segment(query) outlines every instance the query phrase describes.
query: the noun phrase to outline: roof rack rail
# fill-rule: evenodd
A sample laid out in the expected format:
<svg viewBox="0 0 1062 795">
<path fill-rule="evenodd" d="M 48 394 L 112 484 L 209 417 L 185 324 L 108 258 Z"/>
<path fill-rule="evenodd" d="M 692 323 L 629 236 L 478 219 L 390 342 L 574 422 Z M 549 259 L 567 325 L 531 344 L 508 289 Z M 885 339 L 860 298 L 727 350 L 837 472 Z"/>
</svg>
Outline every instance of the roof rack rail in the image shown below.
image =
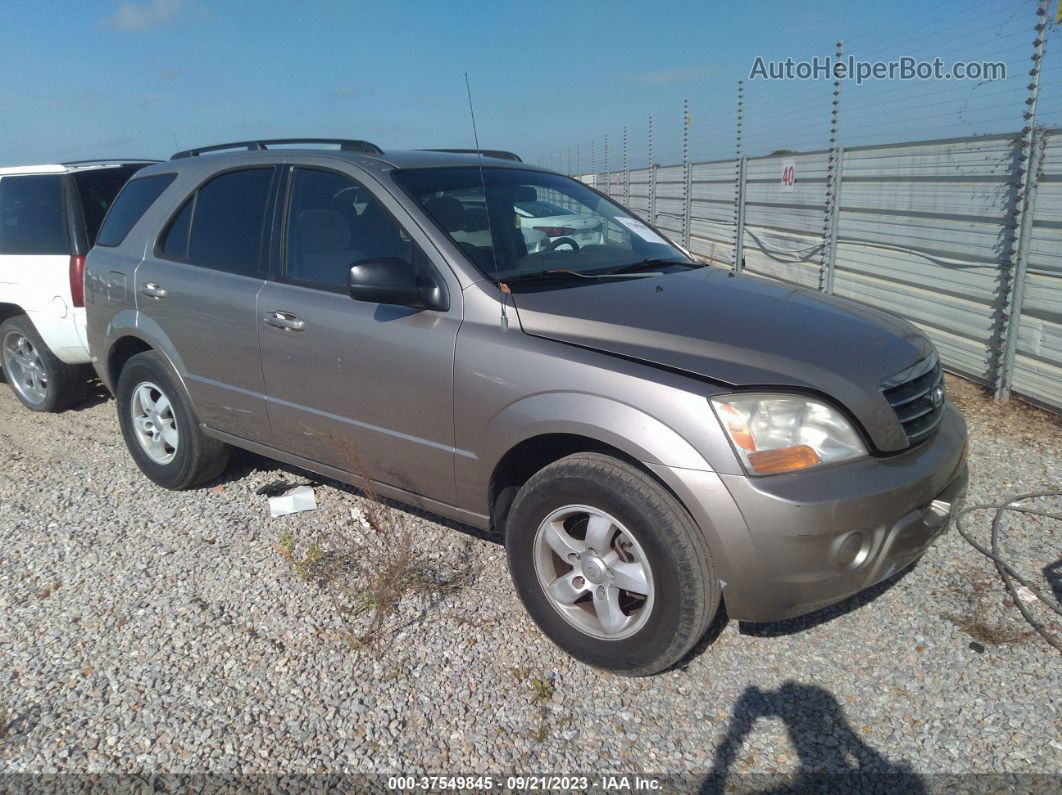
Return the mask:
<svg viewBox="0 0 1062 795">
<path fill-rule="evenodd" d="M 514 153 L 503 150 L 477 149 L 449 148 L 432 148 L 421 151 L 428 151 L 461 154 L 479 154 L 483 156 L 509 160 L 517 162 L 523 162 L 521 158 Z"/>
<path fill-rule="evenodd" d="M 154 163 L 163 162 L 156 159 L 136 158 L 96 158 L 92 159 L 69 161 L 63 161 L 61 165 L 68 166 L 72 166 L 98 164 L 124 164 L 147 163 Z"/>
<path fill-rule="evenodd" d="M 363 140 L 347 139 L 312 138 L 286 138 L 284 139 L 273 139 L 242 141 L 201 147 L 180 151 L 171 156 L 171 160 L 198 156 L 204 153 L 234 149 L 244 149 L 248 151 L 264 151 L 273 146 L 281 146 L 297 144 L 319 144 L 338 145 L 341 151 L 354 152 L 373 155 L 382 155 L 384 151 L 374 144 Z"/>
</svg>

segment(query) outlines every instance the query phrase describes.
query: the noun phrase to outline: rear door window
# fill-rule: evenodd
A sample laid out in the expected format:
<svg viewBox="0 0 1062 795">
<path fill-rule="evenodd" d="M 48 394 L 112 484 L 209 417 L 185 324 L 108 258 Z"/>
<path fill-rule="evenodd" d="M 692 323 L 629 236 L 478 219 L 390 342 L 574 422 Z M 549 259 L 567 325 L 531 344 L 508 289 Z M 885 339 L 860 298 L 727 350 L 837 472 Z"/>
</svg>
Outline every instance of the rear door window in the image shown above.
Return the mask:
<svg viewBox="0 0 1062 795">
<path fill-rule="evenodd" d="M 62 198 L 62 175 L 44 175 L 8 176 L 0 179 L 0 254 L 71 254 L 71 243 L 64 215 L 64 204 Z"/>
<path fill-rule="evenodd" d="M 144 165 L 130 165 L 120 167 L 91 169 L 75 172 L 73 177 L 77 186 L 84 220 L 87 242 L 90 247 L 96 242 L 101 225 L 111 205 L 129 178 Z"/>
<path fill-rule="evenodd" d="M 170 223 L 160 242 L 159 251 L 162 256 L 186 261 L 192 264 L 246 276 L 264 276 L 262 251 L 266 227 L 265 223 L 274 167 L 244 169 L 221 174 L 200 187 L 185 203 Z"/>
<path fill-rule="evenodd" d="M 97 245 L 111 247 L 120 245 L 137 222 L 160 195 L 174 181 L 176 174 L 161 174 L 134 179 L 128 182 L 118 195 L 107 215 L 96 241 Z M 86 210 L 86 223 L 88 223 L 88 214 Z"/>
</svg>

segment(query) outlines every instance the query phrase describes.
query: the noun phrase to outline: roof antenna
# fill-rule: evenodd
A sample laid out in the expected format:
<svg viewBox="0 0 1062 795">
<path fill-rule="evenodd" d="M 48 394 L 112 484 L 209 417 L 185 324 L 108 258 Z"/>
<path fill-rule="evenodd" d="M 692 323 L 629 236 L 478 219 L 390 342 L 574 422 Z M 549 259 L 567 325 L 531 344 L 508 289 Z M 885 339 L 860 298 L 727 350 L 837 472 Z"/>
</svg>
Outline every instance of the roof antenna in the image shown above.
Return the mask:
<svg viewBox="0 0 1062 795">
<path fill-rule="evenodd" d="M 482 153 L 480 147 L 469 81 L 467 70 L 464 74 L 477 158 L 486 214 L 487 224 L 491 242 L 491 252 L 495 275 L 499 272 L 495 248 L 495 241 L 491 221 L 491 213 L 486 190 L 485 177 L 482 165 Z M 498 282 L 502 294 L 501 299 L 501 325 L 503 330 L 508 328 L 507 304 L 508 296 L 511 292 L 505 282 Z"/>
</svg>

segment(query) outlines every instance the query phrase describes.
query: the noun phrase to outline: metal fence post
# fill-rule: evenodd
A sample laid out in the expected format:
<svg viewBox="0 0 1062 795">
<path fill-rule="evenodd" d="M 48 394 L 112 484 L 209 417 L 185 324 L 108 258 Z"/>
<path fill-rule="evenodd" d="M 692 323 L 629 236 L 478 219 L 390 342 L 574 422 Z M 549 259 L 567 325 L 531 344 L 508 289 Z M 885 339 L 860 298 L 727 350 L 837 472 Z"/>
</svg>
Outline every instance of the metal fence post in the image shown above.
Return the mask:
<svg viewBox="0 0 1062 795">
<path fill-rule="evenodd" d="M 827 162 L 824 209 L 823 238 L 820 260 L 819 290 L 828 293 L 833 292 L 840 181 L 839 176 L 841 161 L 841 148 L 838 143 L 841 83 L 835 72 L 832 101 L 830 132 L 830 148 Z M 838 41 L 836 45 L 836 63 L 841 63 L 843 59 L 843 41 Z"/>
<path fill-rule="evenodd" d="M 611 196 L 611 177 L 608 166 L 608 136 L 604 135 L 603 154 L 603 167 L 605 182 L 604 190 L 605 194 Z"/>
<path fill-rule="evenodd" d="M 1011 396 L 1014 365 L 1019 337 L 1032 228 L 1035 216 L 1038 183 L 1046 146 L 1046 131 L 1042 128 L 1034 128 L 1025 168 L 1028 175 L 1026 191 L 1021 206 L 1014 256 L 1013 273 L 1009 283 L 1006 322 L 996 381 L 995 399 L 1004 400 Z"/>
<path fill-rule="evenodd" d="M 653 122 L 651 114 L 648 121 L 648 148 L 649 164 L 648 211 L 649 221 L 651 225 L 656 225 L 656 165 L 653 155 Z"/>
<path fill-rule="evenodd" d="M 747 156 L 741 156 L 738 161 L 738 170 L 736 194 L 736 214 L 734 256 L 734 272 L 740 272 L 744 270 L 744 240 L 745 218 L 745 203 L 747 176 Z"/>
<path fill-rule="evenodd" d="M 1023 137 L 1019 159 L 1019 189 L 1016 202 L 1018 215 L 1012 235 L 1014 240 L 1008 277 L 1004 280 L 1001 319 L 1000 347 L 994 382 L 994 396 L 998 401 L 1010 398 L 1014 364 L 1019 334 L 1030 242 L 1039 172 L 1042 165 L 1045 136 L 1036 124 L 1036 112 L 1047 31 L 1048 0 L 1040 0 L 1036 12 L 1037 16 L 1030 74 L 1029 95 L 1025 101 Z"/>
<path fill-rule="evenodd" d="M 735 272 L 739 272 L 743 269 L 744 207 L 746 162 L 743 152 L 743 138 L 744 80 L 738 80 L 737 135 L 735 170 L 735 220 L 733 238 L 733 268 Z"/>
<path fill-rule="evenodd" d="M 824 250 L 826 279 L 824 287 L 824 291 L 829 294 L 833 294 L 836 271 L 836 257 L 839 217 L 841 206 L 840 200 L 844 163 L 844 146 L 837 146 L 830 188 L 832 199 L 829 209 L 828 232 L 828 243 Z"/>
<path fill-rule="evenodd" d="M 684 99 L 683 108 L 683 133 L 682 144 L 683 166 L 683 210 L 682 233 L 682 246 L 688 250 L 690 244 L 691 208 L 692 201 L 691 190 L 691 170 L 689 157 L 688 142 L 690 119 L 688 105 L 688 99 Z"/>
<path fill-rule="evenodd" d="M 623 130 L 623 162 L 624 184 L 624 206 L 627 207 L 630 203 L 630 175 L 628 153 L 628 128 L 625 126 Z"/>
<path fill-rule="evenodd" d="M 592 139 L 590 151 L 590 174 L 592 175 L 593 183 L 593 187 L 598 188 L 598 177 L 596 169 L 596 140 Z"/>
</svg>

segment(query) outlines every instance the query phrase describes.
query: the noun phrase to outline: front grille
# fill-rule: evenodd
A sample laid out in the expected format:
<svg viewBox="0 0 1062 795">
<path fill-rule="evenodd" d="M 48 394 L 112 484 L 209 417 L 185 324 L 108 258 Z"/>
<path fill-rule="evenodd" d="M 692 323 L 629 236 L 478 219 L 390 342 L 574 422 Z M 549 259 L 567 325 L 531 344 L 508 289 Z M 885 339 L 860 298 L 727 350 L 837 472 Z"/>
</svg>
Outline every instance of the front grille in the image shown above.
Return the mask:
<svg viewBox="0 0 1062 795">
<path fill-rule="evenodd" d="M 895 412 L 904 429 L 910 444 L 915 445 L 932 435 L 943 416 L 944 406 L 944 387 L 943 372 L 935 353 L 881 383 L 882 393 Z"/>
</svg>

